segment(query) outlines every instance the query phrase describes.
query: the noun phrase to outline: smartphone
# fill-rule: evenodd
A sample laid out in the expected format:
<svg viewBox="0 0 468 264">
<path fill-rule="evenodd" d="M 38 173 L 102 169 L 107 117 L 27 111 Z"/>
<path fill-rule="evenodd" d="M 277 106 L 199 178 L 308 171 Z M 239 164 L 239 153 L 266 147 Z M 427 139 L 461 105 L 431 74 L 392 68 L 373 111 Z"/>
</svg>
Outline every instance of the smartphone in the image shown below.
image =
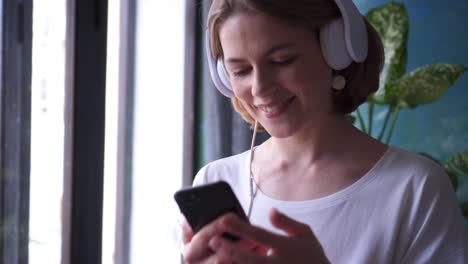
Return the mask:
<svg viewBox="0 0 468 264">
<path fill-rule="evenodd" d="M 218 217 L 228 212 L 232 212 L 242 219 L 248 222 L 248 219 L 236 196 L 227 182 L 223 181 L 218 181 L 218 182 L 192 187 L 181 189 L 174 194 L 174 198 L 179 207 L 180 210 L 195 233 L 199 231 L 202 227 L 216 219 Z M 238 238 L 230 234 L 224 234 L 224 236 L 232 240 L 238 240 Z"/>
</svg>

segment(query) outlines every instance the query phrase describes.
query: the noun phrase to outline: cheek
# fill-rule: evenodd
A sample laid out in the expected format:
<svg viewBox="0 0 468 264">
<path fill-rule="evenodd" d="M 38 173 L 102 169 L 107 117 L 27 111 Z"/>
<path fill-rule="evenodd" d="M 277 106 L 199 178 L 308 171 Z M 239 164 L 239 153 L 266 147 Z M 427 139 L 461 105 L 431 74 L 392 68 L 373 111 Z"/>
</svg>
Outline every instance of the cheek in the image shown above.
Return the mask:
<svg viewBox="0 0 468 264">
<path fill-rule="evenodd" d="M 308 94 L 312 93 L 318 96 L 320 94 L 331 94 L 332 90 L 331 91 L 332 70 L 324 67 L 316 67 L 312 68 L 310 67 L 302 67 L 301 70 L 291 81 L 301 84 L 300 86 L 302 91 L 297 92 Z"/>
<path fill-rule="evenodd" d="M 235 82 L 231 82 L 232 90 L 233 88 L 234 95 L 242 101 L 252 102 L 252 95 L 248 85 L 244 84 L 241 82 L 237 82 L 233 81 Z"/>
<path fill-rule="evenodd" d="M 243 108 L 253 117 L 255 113 L 254 114 L 255 110 L 252 105 L 253 105 L 253 97 L 251 93 L 250 88 L 247 86 L 242 86 L 237 83 L 236 84 L 232 83 L 231 82 L 233 89 L 234 95 L 237 99 L 238 103 L 240 103 Z"/>
<path fill-rule="evenodd" d="M 237 95 L 236 98 L 236 102 L 233 102 L 235 106 L 237 111 L 240 112 L 243 117 L 246 112 L 250 118 L 253 119 L 257 119 L 256 111 L 254 107 L 250 104 L 241 98 L 240 99 Z"/>
<path fill-rule="evenodd" d="M 312 84 L 315 86 L 326 86 L 331 85 L 332 69 L 326 64 L 321 55 L 322 54 L 311 54 L 303 58 L 297 66 L 296 80 L 300 80 L 304 82 Z"/>
</svg>

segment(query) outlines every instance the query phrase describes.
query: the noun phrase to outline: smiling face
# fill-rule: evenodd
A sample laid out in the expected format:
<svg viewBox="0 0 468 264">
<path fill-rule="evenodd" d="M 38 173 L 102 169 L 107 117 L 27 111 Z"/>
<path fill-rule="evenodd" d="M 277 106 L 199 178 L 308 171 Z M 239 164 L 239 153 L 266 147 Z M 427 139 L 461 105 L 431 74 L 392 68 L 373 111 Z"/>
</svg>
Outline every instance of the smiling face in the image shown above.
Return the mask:
<svg viewBox="0 0 468 264">
<path fill-rule="evenodd" d="M 220 27 L 219 34 L 225 66 L 235 95 L 252 117 L 259 121 L 269 134 L 275 137 L 289 137 L 299 130 L 316 125 L 334 113 L 332 98 L 331 84 L 332 72 L 323 59 L 318 39 L 316 34 L 306 29 L 286 23 L 279 19 L 261 13 L 257 14 L 237 14 L 227 19 Z"/>
</svg>

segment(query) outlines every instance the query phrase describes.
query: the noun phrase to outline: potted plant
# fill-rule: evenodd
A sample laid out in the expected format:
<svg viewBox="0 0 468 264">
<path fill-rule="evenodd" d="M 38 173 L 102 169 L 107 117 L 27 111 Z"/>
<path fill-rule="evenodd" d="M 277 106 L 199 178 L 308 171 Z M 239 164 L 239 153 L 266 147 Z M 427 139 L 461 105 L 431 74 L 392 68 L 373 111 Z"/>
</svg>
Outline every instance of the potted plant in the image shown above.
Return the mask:
<svg viewBox="0 0 468 264">
<path fill-rule="evenodd" d="M 381 74 L 379 90 L 367 99 L 368 110 L 367 123 L 358 108 L 350 118 L 353 122 L 357 119 L 359 128 L 366 133 L 385 143 L 389 143 L 394 131 L 399 112 L 403 109 L 413 109 L 421 105 L 428 104 L 437 100 L 445 93 L 466 70 L 464 65 L 458 64 L 440 63 L 425 65 L 410 72 L 406 73 L 407 55 L 407 44 L 409 23 L 407 11 L 403 3 L 390 2 L 367 11 L 366 18 L 375 28 L 382 38 L 385 54 L 385 63 Z M 447 159 L 442 161 L 432 158 L 430 154 L 422 153 L 441 164 L 449 176 L 455 191 L 459 186 L 458 181 L 460 177 L 468 176 L 468 151 L 455 154 Z M 374 118 L 374 108 L 377 104 L 386 107 L 386 114 L 380 131 L 376 133 L 372 130 Z M 468 218 L 468 202 L 460 202 L 464 216 Z"/>
</svg>

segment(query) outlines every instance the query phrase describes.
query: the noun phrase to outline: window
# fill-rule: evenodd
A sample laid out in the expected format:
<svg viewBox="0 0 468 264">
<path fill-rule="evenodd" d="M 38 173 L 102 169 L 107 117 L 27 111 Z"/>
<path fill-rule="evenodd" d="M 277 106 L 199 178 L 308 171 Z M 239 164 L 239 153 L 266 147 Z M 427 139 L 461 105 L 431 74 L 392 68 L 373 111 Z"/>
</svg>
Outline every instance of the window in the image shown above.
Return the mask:
<svg viewBox="0 0 468 264">
<path fill-rule="evenodd" d="M 0 173 L 0 263 L 7 263 L 179 263 L 180 253 L 174 242 L 170 243 L 177 207 L 172 198 L 174 192 L 182 186 L 183 162 L 185 1 L 154 1 L 60 0 L 52 5 L 43 1 L 23 0 L 2 0 L 0 4 L 0 50 L 0 67 L 2 71 L 0 78 L 0 161 L 2 165 Z"/>
<path fill-rule="evenodd" d="M 183 162 L 182 158 L 184 79 L 184 15 L 185 8 L 184 1 L 155 1 L 148 0 L 139 2 L 137 14 L 135 77 L 135 99 L 133 155 L 133 173 L 131 224 L 131 263 L 147 263 L 153 261 L 164 263 L 177 263 L 180 259 L 180 254 L 175 245 L 169 240 L 174 219 L 170 218 L 176 208 L 173 198 L 173 193 L 182 186 L 182 174 Z"/>
<path fill-rule="evenodd" d="M 31 77 L 31 56 L 32 6 L 30 1 L 0 1 L 1 20 L 0 25 L 0 67 L 1 71 L 0 78 L 0 263 L 27 263 L 28 259 L 29 220 L 29 187 L 30 159 L 31 95 L 30 91 Z"/>
</svg>

